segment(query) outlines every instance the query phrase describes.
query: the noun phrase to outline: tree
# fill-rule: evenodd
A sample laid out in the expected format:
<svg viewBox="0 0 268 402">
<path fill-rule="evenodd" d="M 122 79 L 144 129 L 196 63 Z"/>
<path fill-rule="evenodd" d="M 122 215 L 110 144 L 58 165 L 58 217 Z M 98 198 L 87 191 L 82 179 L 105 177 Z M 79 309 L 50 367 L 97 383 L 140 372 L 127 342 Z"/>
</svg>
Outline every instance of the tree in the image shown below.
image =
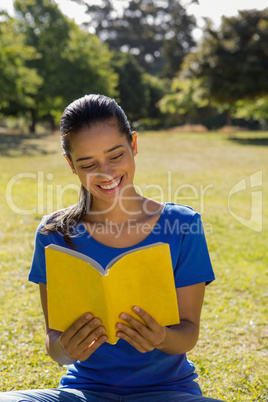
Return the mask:
<svg viewBox="0 0 268 402">
<path fill-rule="evenodd" d="M 165 64 L 160 76 L 171 78 L 176 76 L 181 67 L 184 58 L 191 50 L 195 46 L 195 42 L 192 36 L 192 32 L 196 25 L 195 17 L 187 15 L 186 10 L 179 4 L 177 0 L 167 1 L 167 7 L 163 16 L 165 19 L 165 14 L 170 16 L 169 24 L 169 29 L 167 33 L 165 33 L 165 38 L 163 46 L 163 55 L 165 60 Z"/>
<path fill-rule="evenodd" d="M 167 88 L 170 84 L 169 85 L 170 80 L 161 79 L 157 77 L 147 74 L 144 75 L 144 80 L 147 87 L 148 96 L 149 100 L 146 109 L 146 115 L 145 119 L 142 119 L 141 124 L 148 129 L 163 127 L 166 123 L 165 122 L 165 116 L 162 112 L 159 107 L 159 102 L 167 92 Z"/>
<path fill-rule="evenodd" d="M 58 87 L 55 99 L 61 96 L 62 101 L 60 107 L 60 113 L 66 105 L 75 99 L 89 93 L 100 93 L 109 96 L 117 96 L 117 90 L 118 76 L 112 66 L 112 54 L 109 50 L 106 45 L 102 43 L 96 35 L 90 35 L 82 30 L 73 23 L 69 33 L 69 39 L 65 47 L 60 54 L 61 61 L 63 66 L 58 72 Z"/>
<path fill-rule="evenodd" d="M 207 23 L 204 33 L 202 42 L 196 49 L 188 54 L 184 59 L 180 74 L 181 78 L 186 79 L 198 78 L 200 84 L 211 107 L 216 107 L 219 113 L 225 113 L 228 125 L 231 125 L 231 117 L 236 115 L 236 106 L 238 101 L 249 102 L 267 94 L 268 88 L 268 54 L 266 45 L 268 38 L 268 9 L 262 11 L 252 10 L 244 11 L 240 11 L 238 17 L 227 18 L 223 17 L 221 27 L 217 30 L 213 29 L 211 21 L 207 19 Z"/>
<path fill-rule="evenodd" d="M 132 123 L 147 115 L 148 97 L 148 92 L 144 77 L 144 72 L 135 59 L 132 54 L 115 52 L 113 58 L 112 65 L 119 78 L 117 87 L 118 95 L 117 100 L 122 104 L 126 114 Z"/>
<path fill-rule="evenodd" d="M 121 13 L 114 9 L 112 0 L 103 0 L 101 5 L 91 4 L 93 3 L 85 0 L 82 2 L 87 5 L 87 12 L 91 17 L 91 21 L 85 25 L 95 29 L 97 35 L 104 41 L 109 44 L 111 50 L 128 52 L 134 55 L 140 65 L 149 73 L 154 75 L 159 74 L 163 77 L 173 77 L 179 68 L 183 58 L 195 44 L 192 35 L 192 31 L 195 27 L 195 20 L 192 16 L 188 16 L 185 10 L 181 5 L 179 0 L 129 0 Z"/>
<path fill-rule="evenodd" d="M 249 101 L 241 100 L 236 102 L 236 107 L 234 112 L 233 113 L 233 117 L 237 118 L 241 118 L 247 120 L 253 119 L 260 122 L 263 127 L 263 128 L 267 128 L 268 124 L 268 97 L 267 95 L 259 98 L 254 101 Z"/>
<path fill-rule="evenodd" d="M 186 120 L 186 124 L 191 124 L 193 119 L 198 115 L 198 109 L 203 106 L 207 106 L 207 101 L 203 97 L 203 93 L 200 87 L 198 79 L 193 79 L 182 80 L 178 77 L 173 79 L 171 88 L 172 92 L 166 95 L 159 101 L 159 105 L 160 109 L 163 113 L 168 113 L 172 115 L 182 115 Z"/>
<path fill-rule="evenodd" d="M 15 0 L 15 8 L 21 25 L 21 29 L 25 31 L 28 45 L 34 46 L 41 58 L 28 62 L 29 67 L 36 69 L 43 80 L 43 84 L 34 96 L 35 102 L 31 108 L 32 120 L 31 131 L 35 130 L 36 120 L 45 118 L 50 122 L 51 128 L 55 128 L 55 117 L 58 121 L 59 115 L 67 104 L 76 98 L 91 92 L 101 92 L 111 96 L 115 94 L 115 88 L 118 78 L 110 66 L 111 54 L 107 47 L 94 35 L 90 35 L 79 28 L 75 24 L 62 14 L 53 0 Z"/>
<path fill-rule="evenodd" d="M 42 84 L 42 79 L 34 68 L 29 68 L 27 65 L 28 62 L 38 59 L 39 55 L 32 46 L 25 45 L 26 39 L 24 34 L 19 31 L 17 21 L 6 14 L 2 13 L 2 19 L 0 23 L 0 40 L 1 44 L 0 51 L 0 101 L 0 108 L 2 113 L 7 115 L 16 114 L 21 111 L 34 106 L 34 96 L 37 92 Z"/>
<path fill-rule="evenodd" d="M 195 76 L 201 79 L 203 84 L 207 90 L 210 100 L 223 104 L 233 104 L 239 100 L 251 100 L 268 93 L 268 54 L 266 44 L 268 40 L 268 9 L 261 11 L 254 10 L 240 11 L 238 17 L 227 18 L 223 16 L 221 28 L 218 31 L 211 28 L 211 23 L 208 21 L 204 34 L 204 38 L 200 48 L 188 58 L 188 72 L 191 72 L 190 76 Z"/>
</svg>

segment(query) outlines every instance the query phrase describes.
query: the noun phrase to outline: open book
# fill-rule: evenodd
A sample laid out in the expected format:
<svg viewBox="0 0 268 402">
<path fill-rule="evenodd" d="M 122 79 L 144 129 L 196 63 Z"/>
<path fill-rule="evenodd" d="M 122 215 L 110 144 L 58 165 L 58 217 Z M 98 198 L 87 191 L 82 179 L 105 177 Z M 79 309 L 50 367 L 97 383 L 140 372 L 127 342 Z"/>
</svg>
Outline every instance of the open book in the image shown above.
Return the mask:
<svg viewBox="0 0 268 402">
<path fill-rule="evenodd" d="M 77 319 L 85 313 L 89 312 L 100 318 L 108 336 L 108 342 L 114 345 L 117 341 L 115 323 L 122 321 L 118 318 L 120 313 L 125 312 L 142 321 L 132 310 L 133 306 L 138 305 L 154 318 L 160 325 L 165 326 L 179 323 L 179 317 L 177 299 L 169 245 L 165 243 L 156 243 L 151 245 L 134 249 L 130 251 L 123 253 L 111 261 L 105 269 L 93 259 L 79 252 L 63 247 L 52 244 L 45 248 L 46 257 L 47 285 L 48 310 L 49 328 L 64 331 Z"/>
</svg>

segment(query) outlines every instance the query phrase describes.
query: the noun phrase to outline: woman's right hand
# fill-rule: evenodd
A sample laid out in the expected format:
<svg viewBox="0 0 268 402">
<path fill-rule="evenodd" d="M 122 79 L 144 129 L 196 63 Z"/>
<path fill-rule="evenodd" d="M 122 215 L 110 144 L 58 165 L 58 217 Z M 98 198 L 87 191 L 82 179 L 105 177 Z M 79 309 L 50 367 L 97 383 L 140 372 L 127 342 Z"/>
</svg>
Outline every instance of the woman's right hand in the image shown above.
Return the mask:
<svg viewBox="0 0 268 402">
<path fill-rule="evenodd" d="M 86 313 L 72 324 L 72 325 L 59 336 L 59 341 L 61 346 L 70 359 L 76 360 L 84 361 L 89 358 L 92 353 L 107 340 L 108 336 L 104 334 L 105 328 L 101 324 L 101 320 L 90 313 Z"/>
<path fill-rule="evenodd" d="M 47 334 L 46 341 L 46 349 L 51 358 L 60 364 L 66 365 L 67 364 L 71 364 L 78 360 L 84 361 L 101 345 L 109 338 L 104 334 L 105 329 L 101 324 L 101 320 L 90 313 L 86 313 L 78 319 L 66 330 L 62 332 L 49 328 L 47 304 L 47 287 L 45 284 L 39 283 L 42 306 L 46 323 L 46 330 Z"/>
</svg>

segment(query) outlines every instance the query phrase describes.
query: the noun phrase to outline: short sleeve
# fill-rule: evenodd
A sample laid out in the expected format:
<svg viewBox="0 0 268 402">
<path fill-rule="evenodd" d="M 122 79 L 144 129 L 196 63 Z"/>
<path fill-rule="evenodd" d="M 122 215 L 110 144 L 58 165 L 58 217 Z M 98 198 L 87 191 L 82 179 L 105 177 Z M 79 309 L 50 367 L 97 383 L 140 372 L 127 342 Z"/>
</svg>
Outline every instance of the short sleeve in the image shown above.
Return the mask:
<svg viewBox="0 0 268 402">
<path fill-rule="evenodd" d="M 35 244 L 32 262 L 31 269 L 29 275 L 28 280 L 32 282 L 46 284 L 46 273 L 45 252 L 45 247 L 52 243 L 51 239 L 49 234 L 44 234 L 39 231 L 43 227 L 41 222 L 37 229 L 35 237 Z"/>
<path fill-rule="evenodd" d="M 183 235 L 179 257 L 174 271 L 175 281 L 176 288 L 188 286 L 204 282 L 208 284 L 215 279 L 209 255 L 206 241 L 203 226 L 200 215 L 201 214 L 195 213 L 190 223 L 185 224 L 183 228 Z"/>
</svg>

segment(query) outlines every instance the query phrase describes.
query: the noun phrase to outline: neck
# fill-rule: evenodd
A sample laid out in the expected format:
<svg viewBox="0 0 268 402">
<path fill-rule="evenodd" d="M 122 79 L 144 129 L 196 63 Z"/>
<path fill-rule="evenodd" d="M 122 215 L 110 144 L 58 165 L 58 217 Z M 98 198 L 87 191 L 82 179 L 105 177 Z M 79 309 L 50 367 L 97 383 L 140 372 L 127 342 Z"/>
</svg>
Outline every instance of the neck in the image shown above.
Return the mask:
<svg viewBox="0 0 268 402">
<path fill-rule="evenodd" d="M 93 197 L 93 200 L 90 211 L 86 218 L 89 222 L 105 222 L 109 221 L 111 222 L 122 223 L 126 222 L 130 219 L 139 219 L 144 212 L 143 207 L 144 198 L 135 191 L 132 195 L 124 198 L 120 198 L 117 202 L 111 203 L 102 203 L 98 202 Z"/>
</svg>

